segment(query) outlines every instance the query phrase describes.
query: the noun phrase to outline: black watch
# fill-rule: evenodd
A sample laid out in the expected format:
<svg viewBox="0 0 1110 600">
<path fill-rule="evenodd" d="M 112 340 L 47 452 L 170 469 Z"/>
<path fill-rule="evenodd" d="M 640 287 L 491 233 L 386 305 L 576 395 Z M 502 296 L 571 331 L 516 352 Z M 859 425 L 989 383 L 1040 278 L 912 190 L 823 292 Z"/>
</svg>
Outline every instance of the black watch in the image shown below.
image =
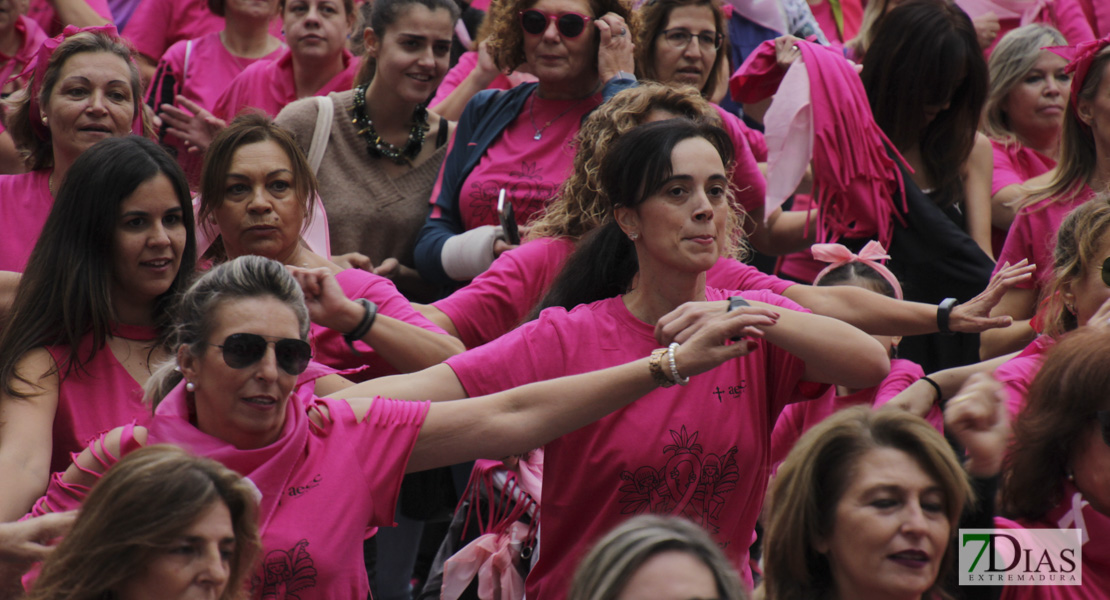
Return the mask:
<svg viewBox="0 0 1110 600">
<path fill-rule="evenodd" d="M 938 305 L 937 314 L 937 326 L 940 333 L 947 335 L 953 335 L 955 332 L 950 329 L 949 324 L 950 316 L 953 309 L 957 303 L 957 299 L 952 297 L 943 299 Z"/>
<path fill-rule="evenodd" d="M 728 298 L 729 303 L 726 312 L 730 312 L 740 307 L 745 307 L 752 306 L 745 299 L 739 296 L 732 296 Z"/>
</svg>

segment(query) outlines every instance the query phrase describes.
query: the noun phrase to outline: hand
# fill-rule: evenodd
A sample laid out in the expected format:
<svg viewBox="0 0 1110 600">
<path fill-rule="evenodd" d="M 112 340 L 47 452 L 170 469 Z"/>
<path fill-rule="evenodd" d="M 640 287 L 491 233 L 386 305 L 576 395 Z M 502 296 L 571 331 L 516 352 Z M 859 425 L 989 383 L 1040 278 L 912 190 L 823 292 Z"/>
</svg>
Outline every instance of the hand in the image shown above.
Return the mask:
<svg viewBox="0 0 1110 600">
<path fill-rule="evenodd" d="M 344 333 L 353 331 L 361 321 L 364 311 L 362 305 L 347 298 L 328 267 L 310 268 L 286 266 L 303 291 L 311 322 Z"/>
<path fill-rule="evenodd" d="M 952 331 L 964 333 L 977 333 L 990 329 L 1006 327 L 1012 323 L 1013 318 L 1007 315 L 990 317 L 990 312 L 998 303 L 1007 291 L 1019 284 L 1030 281 L 1036 269 L 1035 265 L 1029 264 L 1027 258 L 1014 265 L 1005 264 L 991 279 L 986 289 L 973 299 L 965 303 L 956 305 L 952 310 L 949 320 L 949 326 Z"/>
<path fill-rule="evenodd" d="M 396 258 L 391 257 L 385 259 L 376 267 L 372 268 L 372 272 L 376 275 L 390 279 L 394 279 L 401 271 L 401 266 L 399 262 Z"/>
<path fill-rule="evenodd" d="M 495 258 L 508 251 L 519 247 L 519 244 L 510 244 L 503 240 L 499 238 L 495 240 L 493 247 L 493 251 Z"/>
<path fill-rule="evenodd" d="M 1003 385 L 988 374 L 978 373 L 971 377 L 954 397 L 948 402 L 944 412 L 945 428 L 965 449 L 967 456 L 965 467 L 969 474 L 979 477 L 988 477 L 999 473 L 1010 435 L 1009 415 Z"/>
<path fill-rule="evenodd" d="M 488 87 L 493 80 L 501 73 L 489 52 L 489 45 L 488 40 L 483 40 L 478 47 L 478 61 L 470 76 L 475 77 L 482 89 Z"/>
<path fill-rule="evenodd" d="M 0 523 L 0 562 L 25 564 L 43 560 L 52 549 L 55 541 L 69 531 L 76 519 L 76 511 L 62 513 L 50 513 L 24 521 L 5 523 Z"/>
<path fill-rule="evenodd" d="M 675 361 L 678 372 L 686 378 L 711 370 L 731 359 L 746 355 L 758 348 L 758 342 L 750 339 L 732 343 L 732 339 L 747 337 L 763 337 L 762 328 L 773 326 L 777 321 L 779 314 L 767 309 L 752 307 L 742 307 L 730 312 L 722 313 L 705 323 L 684 343 L 675 350 Z"/>
<path fill-rule="evenodd" d="M 727 299 L 719 301 L 693 302 L 684 303 L 658 320 L 654 332 L 656 340 L 661 346 L 668 346 L 671 342 L 684 343 L 703 326 L 727 311 L 728 303 Z"/>
<path fill-rule="evenodd" d="M 999 18 L 992 10 L 975 18 L 972 21 L 980 47 L 984 49 L 988 48 L 998 35 L 1000 28 Z"/>
<path fill-rule="evenodd" d="M 331 256 L 332 262 L 343 269 L 356 268 L 372 272 L 375 267 L 369 257 L 358 252 L 351 252 L 344 254 Z"/>
<path fill-rule="evenodd" d="M 189 152 L 204 152 L 218 132 L 226 126 L 226 122 L 216 117 L 200 106 L 183 96 L 179 95 L 175 98 L 176 103 L 183 106 L 187 111 L 170 104 L 162 104 L 160 115 L 163 120 L 168 126 L 167 132 L 177 137 L 183 141 Z"/>
<path fill-rule="evenodd" d="M 634 44 L 631 38 L 631 33 L 622 17 L 614 13 L 610 12 L 593 21 L 599 32 L 600 43 L 598 53 L 598 70 L 603 83 L 615 77 L 622 71 L 631 73 L 635 71 L 633 54 Z"/>
<path fill-rule="evenodd" d="M 776 61 L 779 67 L 786 71 L 795 62 L 801 59 L 801 54 L 797 44 L 803 40 L 791 35 L 785 35 L 775 39 L 775 49 Z"/>
</svg>

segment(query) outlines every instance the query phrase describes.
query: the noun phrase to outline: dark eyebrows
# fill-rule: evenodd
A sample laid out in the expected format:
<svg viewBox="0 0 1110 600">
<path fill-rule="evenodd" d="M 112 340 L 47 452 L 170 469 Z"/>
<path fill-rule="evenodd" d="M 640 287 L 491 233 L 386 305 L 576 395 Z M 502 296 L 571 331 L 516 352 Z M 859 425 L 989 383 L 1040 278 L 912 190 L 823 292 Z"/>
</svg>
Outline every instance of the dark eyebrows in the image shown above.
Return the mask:
<svg viewBox="0 0 1110 600">
<path fill-rule="evenodd" d="M 266 178 L 270 178 L 278 175 L 283 173 L 287 173 L 293 176 L 293 171 L 289 169 L 281 168 L 268 172 L 265 176 Z M 228 178 L 249 179 L 251 178 L 248 175 L 239 173 L 229 172 L 227 175 Z"/>
</svg>

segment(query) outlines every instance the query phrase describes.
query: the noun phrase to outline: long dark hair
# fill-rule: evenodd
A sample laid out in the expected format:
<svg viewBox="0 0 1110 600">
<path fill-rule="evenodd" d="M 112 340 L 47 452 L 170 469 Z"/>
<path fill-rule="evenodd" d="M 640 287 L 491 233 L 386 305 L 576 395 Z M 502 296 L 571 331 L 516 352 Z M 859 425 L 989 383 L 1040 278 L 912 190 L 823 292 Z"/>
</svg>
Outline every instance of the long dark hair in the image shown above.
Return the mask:
<svg viewBox="0 0 1110 600">
<path fill-rule="evenodd" d="M 605 224 L 586 235 L 529 317 L 534 320 L 544 308 L 559 306 L 569 308 L 626 293 L 638 271 L 638 261 L 634 244 L 620 228 L 613 216 L 615 207 L 636 207 L 660 189 L 673 173 L 671 157 L 674 148 L 678 143 L 691 138 L 703 138 L 714 146 L 726 166 L 733 161 L 733 145 L 726 132 L 716 126 L 699 124 L 683 117 L 639 126 L 616 140 L 601 161 L 599 176 L 601 198 L 607 206 Z"/>
<path fill-rule="evenodd" d="M 15 368 L 25 353 L 37 347 L 62 344 L 70 349 L 62 377 L 87 363 L 106 344 L 114 314 L 110 290 L 113 266 L 112 250 L 121 203 L 141 185 L 160 174 L 168 178 L 179 200 L 187 236 L 177 275 L 168 290 L 156 299 L 153 316 L 159 329 L 164 335 L 171 321 L 169 314 L 174 294 L 191 279 L 196 258 L 193 212 L 187 183 L 181 166 L 154 142 L 138 136 L 105 139 L 82 154 L 68 171 L 22 277 L 14 303 L 0 335 L 0 374 L 6 395 L 23 397 L 12 385 L 16 378 L 27 383 Z M 92 347 L 88 356 L 77 355 L 81 340 L 91 330 L 93 337 Z"/>
<path fill-rule="evenodd" d="M 963 199 L 962 167 L 970 156 L 988 88 L 988 71 L 971 22 L 965 13 L 953 4 L 931 0 L 913 0 L 894 9 L 879 21 L 878 30 L 864 60 L 861 76 L 875 120 L 894 145 L 902 152 L 919 143 L 926 173 L 947 207 Z M 940 111 L 931 123 L 926 122 L 926 107 L 950 104 L 949 108 Z"/>
</svg>

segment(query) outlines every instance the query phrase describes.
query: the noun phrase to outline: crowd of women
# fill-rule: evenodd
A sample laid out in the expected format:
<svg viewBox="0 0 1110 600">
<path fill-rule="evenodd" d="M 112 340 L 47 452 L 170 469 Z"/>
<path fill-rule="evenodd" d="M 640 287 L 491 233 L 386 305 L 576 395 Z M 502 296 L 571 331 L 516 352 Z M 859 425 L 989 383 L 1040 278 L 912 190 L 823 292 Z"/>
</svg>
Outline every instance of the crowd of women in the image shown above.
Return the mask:
<svg viewBox="0 0 1110 600">
<path fill-rule="evenodd" d="M 1099 1 L 784 0 L 770 13 L 745 0 L 494 0 L 463 5 L 453 0 L 96 0 L 0 1 L 0 468 L 0 597 L 61 598 L 404 598 L 599 599 L 1110 598 L 1110 226 L 1110 15 Z M 955 572 L 958 529 L 1078 529 L 1083 581 L 1053 586 L 965 586 Z M 450 529 L 421 531 L 426 516 L 456 509 Z M 420 539 L 440 552 L 417 567 Z"/>
</svg>

